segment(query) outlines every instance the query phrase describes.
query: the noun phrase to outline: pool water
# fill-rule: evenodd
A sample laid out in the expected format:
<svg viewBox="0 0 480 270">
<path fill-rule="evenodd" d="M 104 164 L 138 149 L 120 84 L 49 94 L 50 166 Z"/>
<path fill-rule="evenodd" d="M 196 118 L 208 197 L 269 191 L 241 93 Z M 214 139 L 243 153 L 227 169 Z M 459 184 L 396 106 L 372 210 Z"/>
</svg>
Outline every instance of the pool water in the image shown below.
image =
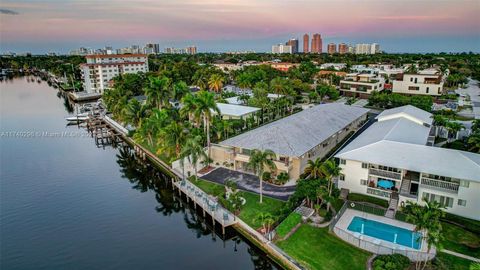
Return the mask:
<svg viewBox="0 0 480 270">
<path fill-rule="evenodd" d="M 402 228 L 383 223 L 368 219 L 363 218 L 355 216 L 352 221 L 348 227 L 348 230 L 379 239 L 387 241 L 401 245 L 407 247 L 415 249 L 421 249 L 421 234 L 417 232 L 412 231 Z"/>
</svg>

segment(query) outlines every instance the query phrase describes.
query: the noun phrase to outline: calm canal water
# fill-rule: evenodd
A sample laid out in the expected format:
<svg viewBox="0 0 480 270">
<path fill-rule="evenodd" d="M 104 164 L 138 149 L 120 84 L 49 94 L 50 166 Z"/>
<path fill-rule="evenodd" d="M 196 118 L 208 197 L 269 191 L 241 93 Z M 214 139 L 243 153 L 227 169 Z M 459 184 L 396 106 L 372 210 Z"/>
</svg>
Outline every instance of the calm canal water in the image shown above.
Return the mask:
<svg viewBox="0 0 480 270">
<path fill-rule="evenodd" d="M 67 101 L 45 82 L 30 82 L 24 77 L 0 82 L 0 224 L 0 269 L 212 269 L 277 269 L 266 257 L 236 234 L 233 230 L 228 231 L 225 241 L 211 230 L 192 209 L 181 205 L 178 200 L 174 201 L 171 189 L 155 169 L 139 164 L 127 149 L 108 147 L 97 147 L 92 138 L 82 135 L 85 131 L 75 126 L 67 126 L 64 118 L 73 112 Z M 50 137 L 53 133 L 73 132 L 75 136 L 63 137 Z M 16 135 L 10 132 L 23 132 Z"/>
</svg>

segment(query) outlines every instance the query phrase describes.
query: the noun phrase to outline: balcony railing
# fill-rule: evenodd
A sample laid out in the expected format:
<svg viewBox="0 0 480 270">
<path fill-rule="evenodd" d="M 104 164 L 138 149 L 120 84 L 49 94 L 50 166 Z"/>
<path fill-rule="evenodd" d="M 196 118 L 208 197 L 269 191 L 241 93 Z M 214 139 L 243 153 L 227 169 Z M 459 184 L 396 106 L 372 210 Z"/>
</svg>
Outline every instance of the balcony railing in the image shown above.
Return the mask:
<svg viewBox="0 0 480 270">
<path fill-rule="evenodd" d="M 369 174 L 382 177 L 398 180 L 401 180 L 401 173 L 389 171 L 374 168 L 370 168 L 369 170 Z"/>
<path fill-rule="evenodd" d="M 424 177 L 422 177 L 421 182 L 422 185 L 425 185 L 431 187 L 437 188 L 442 190 L 451 192 L 456 193 L 458 193 L 459 185 L 461 184 L 457 183 L 444 181 L 430 178 Z"/>
<path fill-rule="evenodd" d="M 379 189 L 375 188 L 367 187 L 367 193 L 373 195 L 379 196 L 381 197 L 390 198 L 391 196 L 391 191 L 383 190 L 384 189 Z"/>
</svg>

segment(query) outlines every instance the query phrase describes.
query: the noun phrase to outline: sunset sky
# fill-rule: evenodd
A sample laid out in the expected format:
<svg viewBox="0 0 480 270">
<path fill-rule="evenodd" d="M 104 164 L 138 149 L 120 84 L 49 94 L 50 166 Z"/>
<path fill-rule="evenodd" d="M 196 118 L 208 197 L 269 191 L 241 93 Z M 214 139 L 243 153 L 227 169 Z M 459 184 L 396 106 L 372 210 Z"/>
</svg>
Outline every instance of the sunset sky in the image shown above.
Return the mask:
<svg viewBox="0 0 480 270">
<path fill-rule="evenodd" d="M 327 42 L 355 43 L 360 42 L 376 42 L 381 45 L 381 49 L 390 52 L 480 51 L 480 0 L 416 0 L 329 0 L 224 0 L 220 1 L 204 0 L 58 0 L 42 1 L 0 0 L 0 48 L 2 52 L 8 51 L 42 53 L 50 51 L 65 52 L 80 46 L 98 48 L 108 45 L 118 48 L 132 44 L 142 45 L 147 42 L 159 43 L 161 47 L 195 45 L 202 51 L 254 50 L 258 52 L 269 51 L 272 44 L 282 42 L 291 37 L 301 38 L 304 33 L 322 33 L 324 48 Z"/>
</svg>

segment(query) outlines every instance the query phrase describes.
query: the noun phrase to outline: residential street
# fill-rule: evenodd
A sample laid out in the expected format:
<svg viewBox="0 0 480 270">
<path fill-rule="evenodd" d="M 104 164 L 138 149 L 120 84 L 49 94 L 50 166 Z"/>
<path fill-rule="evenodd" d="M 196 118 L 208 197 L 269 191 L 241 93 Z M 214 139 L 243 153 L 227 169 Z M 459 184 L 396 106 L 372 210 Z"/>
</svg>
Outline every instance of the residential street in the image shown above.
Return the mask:
<svg viewBox="0 0 480 270">
<path fill-rule="evenodd" d="M 461 88 L 456 90 L 457 93 L 470 96 L 471 101 L 473 108 L 473 112 L 475 120 L 476 119 L 480 119 L 480 89 L 478 85 L 478 81 L 470 79 L 469 78 L 468 87 L 465 89 Z"/>
</svg>

